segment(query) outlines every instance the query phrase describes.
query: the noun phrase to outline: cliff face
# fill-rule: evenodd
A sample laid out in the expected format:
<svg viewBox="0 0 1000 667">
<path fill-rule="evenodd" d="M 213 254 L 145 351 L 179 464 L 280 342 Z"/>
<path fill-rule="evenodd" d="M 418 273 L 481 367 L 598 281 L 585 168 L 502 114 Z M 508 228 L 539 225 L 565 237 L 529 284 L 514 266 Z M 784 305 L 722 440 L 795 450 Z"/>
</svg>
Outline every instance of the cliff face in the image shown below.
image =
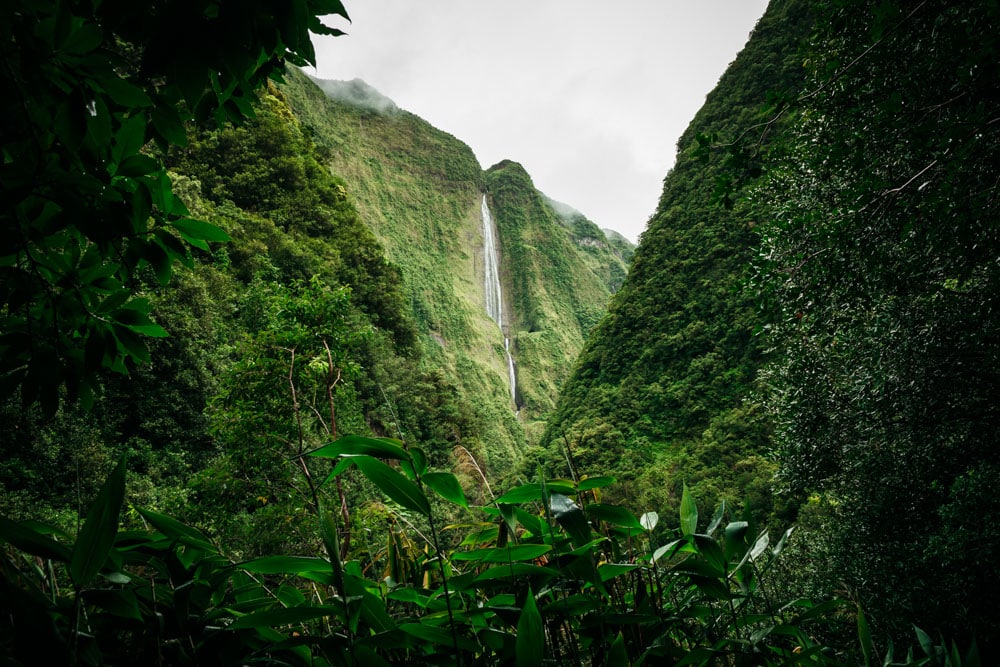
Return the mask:
<svg viewBox="0 0 1000 667">
<path fill-rule="evenodd" d="M 398 107 L 362 82 L 314 82 L 294 71 L 281 91 L 326 158 L 331 170 L 344 181 L 361 217 L 384 245 L 388 258 L 401 269 L 405 288 L 427 360 L 454 382 L 484 422 L 480 451 L 496 474 L 509 471 L 532 436 L 537 438 L 591 326 L 599 320 L 612 290 L 624 275 L 623 248 L 611 247 L 603 233 L 593 226 L 605 247 L 595 247 L 564 223 L 518 164 L 503 162 L 484 174 L 471 149 L 459 140 Z M 485 192 L 499 234 L 500 272 L 518 386 L 516 407 L 512 402 L 503 333 L 485 310 L 484 244 L 481 205 Z"/>
<path fill-rule="evenodd" d="M 640 240 L 628 277 L 586 345 L 572 379 L 568 381 L 542 443 L 552 448 L 550 460 L 562 461 L 559 450 L 570 447 L 582 472 L 601 474 L 606 470 L 631 483 L 629 502 L 642 508 L 671 506 L 677 502 L 682 482 L 699 483 L 699 502 L 711 505 L 723 497 L 737 502 L 749 498 L 763 514 L 771 510 L 765 487 L 773 469 L 762 456 L 768 442 L 768 426 L 744 400 L 751 392 L 763 351 L 753 332 L 757 322 L 755 304 L 740 288 L 757 239 L 740 214 L 716 201 L 720 177 L 727 175 L 723 152 L 697 151 L 713 135 L 726 137 L 758 121 L 769 92 L 798 89 L 803 73 L 797 47 L 811 29 L 804 2 L 774 2 L 758 25 L 746 47 L 728 69 L 679 142 L 677 164 L 666 178 L 658 208 Z"/>
</svg>

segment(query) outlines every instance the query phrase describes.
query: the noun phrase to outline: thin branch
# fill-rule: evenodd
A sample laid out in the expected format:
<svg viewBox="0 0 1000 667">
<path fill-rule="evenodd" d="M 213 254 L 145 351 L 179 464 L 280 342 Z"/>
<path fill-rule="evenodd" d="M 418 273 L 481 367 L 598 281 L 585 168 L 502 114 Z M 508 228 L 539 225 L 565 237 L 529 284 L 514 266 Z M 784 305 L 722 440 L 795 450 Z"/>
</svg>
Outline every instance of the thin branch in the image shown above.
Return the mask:
<svg viewBox="0 0 1000 667">
<path fill-rule="evenodd" d="M 937 158 L 901 185 L 895 188 L 893 188 L 882 193 L 883 195 L 898 194 L 931 168 L 933 168 L 938 162 Z"/>
</svg>

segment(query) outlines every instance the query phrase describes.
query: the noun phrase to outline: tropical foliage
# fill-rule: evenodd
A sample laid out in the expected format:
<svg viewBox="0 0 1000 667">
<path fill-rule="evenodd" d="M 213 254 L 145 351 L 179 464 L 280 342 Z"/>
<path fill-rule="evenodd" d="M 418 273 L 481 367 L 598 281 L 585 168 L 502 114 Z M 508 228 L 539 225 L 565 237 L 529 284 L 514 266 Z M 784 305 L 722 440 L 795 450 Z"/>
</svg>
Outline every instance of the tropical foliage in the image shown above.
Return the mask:
<svg viewBox="0 0 1000 667">
<path fill-rule="evenodd" d="M 846 584 L 869 610 L 872 627 L 897 639 L 908 635 L 911 623 L 935 628 L 966 643 L 974 638 L 996 651 L 1000 616 L 988 602 L 998 591 L 994 576 L 1000 535 L 992 526 L 999 508 L 991 489 L 999 479 L 995 443 L 1000 364 L 997 258 L 1000 254 L 996 189 L 1000 162 L 997 103 L 1000 12 L 994 3 L 883 3 L 877 6 L 854 2 L 824 12 L 809 57 L 812 79 L 787 112 L 795 118 L 753 199 L 767 216 L 754 280 L 774 308 L 767 339 L 776 351 L 766 376 L 768 409 L 776 425 L 782 485 L 788 490 L 819 495 L 817 553 L 825 549 L 827 577 Z"/>
<path fill-rule="evenodd" d="M 337 0 L 187 4 L 12 1 L 0 9 L 4 83 L 0 276 L 0 651 L 10 664 L 379 664 L 978 665 L 1000 652 L 996 610 L 1000 466 L 995 455 L 1000 234 L 997 225 L 1000 11 L 995 3 L 776 0 L 687 132 L 656 212 L 625 276 L 630 249 L 569 208 L 539 194 L 521 165 L 506 160 L 483 173 L 468 146 L 407 113 L 361 83 L 315 85 L 295 69 L 277 86 L 284 65 L 313 59 L 307 31 L 326 32 L 317 15 L 347 13 Z M 500 334 L 481 308 L 481 200 L 484 192 L 497 220 L 521 387 L 513 413 Z M 172 48 L 180 31 L 197 38 L 189 51 Z M 721 500 L 710 518 L 697 511 Z"/>
<path fill-rule="evenodd" d="M 0 84 L 9 96 L 3 112 L 3 206 L 0 215 L 4 241 L 0 253 L 0 285 L 4 306 L 0 314 L 0 398 L 19 394 L 26 405 L 38 401 L 50 415 L 59 405 L 61 387 L 69 400 L 93 399 L 96 369 L 126 373 L 128 364 L 150 360 L 144 336 L 163 337 L 167 333 L 149 318 L 149 301 L 135 293 L 134 282 L 140 270 L 149 266 L 162 284 L 168 282 L 175 261 L 190 262 L 190 248 L 208 249 L 207 242 L 227 240 L 221 229 L 190 217 L 186 205 L 176 197 L 162 162 L 144 146 L 153 141 L 159 148 L 186 143 L 184 121 L 239 121 L 252 113 L 253 92 L 271 76 L 278 76 L 286 61 L 302 64 L 315 60 L 308 31 L 337 35 L 316 17 L 323 14 L 347 15 L 339 0 L 260 1 L 247 3 L 217 2 L 186 5 L 164 1 L 143 4 L 17 0 L 0 9 L 4 67 L 0 73 Z M 185 34 L 191 44 L 177 54 L 176 38 Z"/>
<path fill-rule="evenodd" d="M 161 513 L 132 507 L 147 529 L 122 531 L 116 526 L 125 491 L 124 459 L 104 484 L 75 540 L 54 527 L 39 523 L 0 522 L 0 537 L 12 547 L 3 557 L 3 649 L 14 660 L 97 665 L 159 661 L 167 663 L 365 665 L 415 661 L 431 664 L 662 664 L 839 664 L 833 654 L 810 639 L 810 629 L 825 622 L 838 605 L 778 601 L 769 593 L 771 565 L 788 536 L 772 547 L 766 531 L 758 533 L 745 521 L 728 521 L 722 504 L 702 533 L 695 503 L 685 491 L 677 535 L 658 531 L 655 511 L 636 517 L 623 508 L 601 502 L 600 491 L 614 479 L 546 480 L 514 487 L 486 506 L 471 509 L 454 475 L 427 470 L 425 452 L 396 440 L 347 437 L 302 454 L 303 471 L 317 458 L 337 461 L 325 482 L 359 472 L 392 502 L 392 514 L 425 524 L 428 544 L 413 546 L 407 534 L 394 528 L 382 534 L 383 542 L 343 557 L 338 519 L 320 501 L 314 518 L 328 557 L 273 555 L 232 563 L 206 535 Z M 464 523 L 441 527 L 435 497 L 465 511 Z M 461 545 L 443 550 L 442 532 L 462 531 Z"/>
</svg>

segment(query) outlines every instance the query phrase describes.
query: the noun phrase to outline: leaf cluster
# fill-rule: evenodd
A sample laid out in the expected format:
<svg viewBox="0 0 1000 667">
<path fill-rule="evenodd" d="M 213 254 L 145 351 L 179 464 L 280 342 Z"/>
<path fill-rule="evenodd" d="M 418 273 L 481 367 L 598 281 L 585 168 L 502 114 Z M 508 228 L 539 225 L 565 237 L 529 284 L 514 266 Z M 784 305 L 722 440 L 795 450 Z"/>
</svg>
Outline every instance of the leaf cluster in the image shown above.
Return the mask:
<svg viewBox="0 0 1000 667">
<path fill-rule="evenodd" d="M 229 239 L 218 227 L 193 219 L 175 193 L 155 149 L 186 143 L 185 123 L 238 122 L 252 114 L 253 93 L 271 76 L 278 76 L 286 59 L 302 64 L 314 58 L 308 31 L 331 33 L 317 19 L 321 13 L 347 14 L 338 0 L 181 3 L 70 2 L 14 0 L 0 10 L 3 65 L 0 84 L 6 92 L 3 113 L 0 272 L 0 359 L 0 396 L 20 395 L 25 406 L 38 401 L 50 415 L 58 407 L 62 387 L 70 400 L 92 401 L 96 373 L 103 368 L 126 374 L 129 363 L 149 361 L 145 338 L 167 335 L 149 316 L 149 302 L 136 294 L 136 271 L 150 266 L 162 284 L 169 279 L 174 262 L 191 263 L 190 247 L 208 249 L 208 243 Z M 179 34 L 187 35 L 188 46 L 176 49 Z"/>
<path fill-rule="evenodd" d="M 397 440 L 345 437 L 308 453 L 307 458 L 336 461 L 328 481 L 357 469 L 401 511 L 430 520 L 434 544 L 413 567 L 415 582 L 395 578 L 404 569 L 397 562 L 384 579 L 373 565 L 340 557 L 337 520 L 321 506 L 318 527 L 329 557 L 277 555 L 231 563 L 204 534 L 165 515 L 138 508 L 148 527 L 145 531 L 121 531 L 117 524 L 124 497 L 124 461 L 110 475 L 75 539 L 38 523 L 0 522 L 0 539 L 6 542 L 0 574 L 5 648 L 9 655 L 99 665 L 167 657 L 175 665 L 211 660 L 219 664 L 386 664 L 404 661 L 505 664 L 652 664 L 667 660 L 681 664 L 835 664 L 833 655 L 810 639 L 808 627 L 829 619 L 837 604 L 816 605 L 802 599 L 786 605 L 768 596 L 768 571 L 786 539 L 771 548 L 767 532 L 755 533 L 746 521 L 726 521 L 722 506 L 702 533 L 696 507 L 686 492 L 680 515 L 681 530 L 663 545 L 655 512 L 637 518 L 625 509 L 600 502 L 600 491 L 615 480 L 595 477 L 578 483 L 545 479 L 515 487 L 477 511 L 481 518 L 451 529 L 465 533 L 461 546 L 445 551 L 439 547 L 431 494 L 466 511 L 470 507 L 454 475 L 429 471 L 423 451 Z"/>
</svg>

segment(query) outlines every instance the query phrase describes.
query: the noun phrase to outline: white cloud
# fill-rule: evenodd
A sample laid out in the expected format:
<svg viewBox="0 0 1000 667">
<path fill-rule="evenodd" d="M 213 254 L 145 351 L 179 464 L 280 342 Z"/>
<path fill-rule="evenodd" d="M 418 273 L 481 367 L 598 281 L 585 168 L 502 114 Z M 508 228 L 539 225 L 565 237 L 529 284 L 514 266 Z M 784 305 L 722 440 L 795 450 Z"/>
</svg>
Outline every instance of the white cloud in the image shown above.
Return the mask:
<svg viewBox="0 0 1000 667">
<path fill-rule="evenodd" d="M 614 228 L 635 241 L 658 202 L 662 180 L 673 161 L 676 141 L 743 43 L 767 4 L 764 0 L 633 0 L 613 5 L 586 0 L 511 0 L 502 3 L 465 0 L 428 0 L 418 3 L 395 0 L 357 0 L 346 4 L 353 21 L 346 37 L 317 39 L 318 77 L 334 79 L 362 78 L 403 107 L 469 144 L 485 168 L 505 158 L 523 163 L 541 191 L 582 211 L 600 226 Z"/>
</svg>

